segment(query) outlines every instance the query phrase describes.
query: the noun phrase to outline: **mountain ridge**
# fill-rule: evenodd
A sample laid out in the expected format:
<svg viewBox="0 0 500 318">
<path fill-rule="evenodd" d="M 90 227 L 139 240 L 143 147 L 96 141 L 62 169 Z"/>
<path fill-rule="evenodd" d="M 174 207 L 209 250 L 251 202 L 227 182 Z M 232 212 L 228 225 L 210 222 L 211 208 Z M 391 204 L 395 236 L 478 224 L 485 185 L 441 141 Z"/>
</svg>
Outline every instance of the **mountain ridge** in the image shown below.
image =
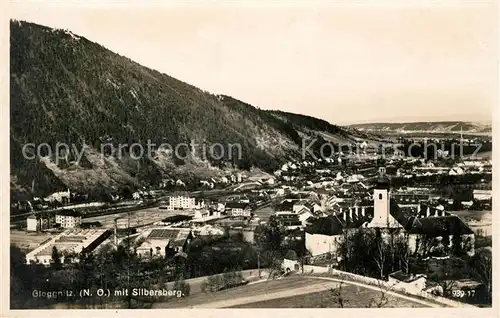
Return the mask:
<svg viewBox="0 0 500 318">
<path fill-rule="evenodd" d="M 425 122 L 421 121 L 419 122 L 404 122 L 396 123 L 380 122 L 356 124 L 348 125 L 362 131 L 411 131 L 434 132 L 454 132 L 487 133 L 492 131 L 492 122 L 458 121 L 439 121 Z"/>
<path fill-rule="evenodd" d="M 194 182 L 240 169 L 246 170 L 255 168 L 271 172 L 286 161 L 299 159 L 302 138 L 318 140 L 325 142 L 325 138 L 341 142 L 354 142 L 360 138 L 376 138 L 353 129 L 341 127 L 310 116 L 263 110 L 226 95 L 216 95 L 139 64 L 100 45 L 66 30 L 54 29 L 28 22 L 11 20 L 10 104 L 11 176 L 11 194 L 15 197 L 20 194 L 41 195 L 67 188 L 77 191 L 113 192 L 122 187 L 137 188 L 145 184 L 156 184 L 163 179 L 180 178 L 189 182 Z M 232 158 L 226 153 L 219 158 L 204 160 L 200 157 L 170 158 L 161 152 L 135 160 L 131 159 L 136 153 L 132 144 L 143 145 L 147 142 L 176 145 L 193 141 L 201 143 L 237 144 L 241 146 L 241 158 Z M 52 147 L 60 143 L 75 145 L 75 149 L 84 149 L 81 161 L 77 161 L 78 151 L 69 150 L 62 161 L 46 153 L 29 161 L 23 153 L 23 147 L 30 143 L 36 145 L 47 144 Z M 116 147 L 125 145 L 123 157 L 99 152 L 104 144 L 111 144 Z"/>
</svg>

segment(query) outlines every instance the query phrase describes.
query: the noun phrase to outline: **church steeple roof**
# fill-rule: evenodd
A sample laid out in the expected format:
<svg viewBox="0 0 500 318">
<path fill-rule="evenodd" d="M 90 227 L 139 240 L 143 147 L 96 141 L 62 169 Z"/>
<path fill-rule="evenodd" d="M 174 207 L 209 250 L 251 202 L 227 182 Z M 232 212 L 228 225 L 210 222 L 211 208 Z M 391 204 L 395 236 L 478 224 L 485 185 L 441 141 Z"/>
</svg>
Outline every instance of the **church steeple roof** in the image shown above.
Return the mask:
<svg viewBox="0 0 500 318">
<path fill-rule="evenodd" d="M 390 180 L 387 175 L 385 167 L 381 167 L 380 169 L 379 167 L 379 175 L 377 178 L 376 184 L 375 188 L 380 189 L 389 189 L 390 185 Z"/>
</svg>

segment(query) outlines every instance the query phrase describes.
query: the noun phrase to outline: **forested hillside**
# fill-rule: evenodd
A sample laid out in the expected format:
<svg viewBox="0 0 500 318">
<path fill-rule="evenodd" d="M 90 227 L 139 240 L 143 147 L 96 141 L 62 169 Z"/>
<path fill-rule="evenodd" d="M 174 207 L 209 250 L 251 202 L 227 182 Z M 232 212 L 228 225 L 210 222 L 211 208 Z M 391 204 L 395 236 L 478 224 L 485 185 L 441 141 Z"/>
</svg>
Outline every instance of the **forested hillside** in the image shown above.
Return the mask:
<svg viewBox="0 0 500 318">
<path fill-rule="evenodd" d="M 11 21 L 10 103 L 11 183 L 14 193 L 30 193 L 34 184 L 34 193 L 42 194 L 68 187 L 75 190 L 104 189 L 125 185 L 139 186 L 145 183 L 155 183 L 163 178 L 184 176 L 199 178 L 222 173 L 226 169 L 248 169 L 254 166 L 270 172 L 289 158 L 297 158 L 302 137 L 320 135 L 322 131 L 349 139 L 350 134 L 341 128 L 313 118 L 300 115 L 265 111 L 224 95 L 214 95 L 164 74 L 142 66 L 91 41 L 65 30 L 59 30 L 21 21 Z M 124 148 L 125 157 L 101 156 L 100 149 L 103 144 L 124 145 L 154 143 L 175 145 L 192 141 L 199 143 L 241 144 L 242 158 L 230 157 L 227 153 L 219 160 L 208 157 L 208 163 L 201 160 L 168 159 L 160 155 L 134 160 L 130 158 L 130 149 Z M 77 151 L 87 145 L 82 160 L 76 162 L 77 152 L 71 149 L 67 159 L 56 162 L 54 157 L 29 160 L 22 153 L 22 147 L 27 143 L 38 145 L 45 143 L 54 148 L 57 143 L 72 144 Z"/>
</svg>

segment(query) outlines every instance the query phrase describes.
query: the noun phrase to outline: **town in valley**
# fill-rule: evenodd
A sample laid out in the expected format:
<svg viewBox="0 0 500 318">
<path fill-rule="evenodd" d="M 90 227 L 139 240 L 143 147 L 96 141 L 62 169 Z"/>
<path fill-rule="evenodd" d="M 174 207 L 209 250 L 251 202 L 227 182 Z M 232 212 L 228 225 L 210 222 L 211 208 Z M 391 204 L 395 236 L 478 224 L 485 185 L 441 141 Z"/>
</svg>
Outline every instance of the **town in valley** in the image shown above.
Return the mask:
<svg viewBox="0 0 500 318">
<path fill-rule="evenodd" d="M 357 153 L 334 152 L 330 157 L 288 162 L 272 173 L 257 171 L 235 171 L 219 178 L 200 180 L 190 184 L 180 179 L 169 179 L 137 189 L 126 187 L 99 200 L 92 200 L 84 193 L 73 192 L 69 189 L 24 201 L 13 202 L 11 208 L 11 257 L 18 257 L 16 266 L 26 275 L 33 275 L 32 287 L 38 290 L 70 289 L 74 292 L 57 297 L 33 298 L 29 289 L 20 294 L 20 304 L 52 308 L 79 306 L 83 308 L 165 308 L 190 305 L 190 297 L 202 305 L 207 293 L 219 294 L 225 290 L 255 287 L 280 278 L 299 284 L 315 277 L 344 277 L 346 285 L 352 280 L 410 295 L 432 295 L 431 303 L 452 305 L 456 302 L 486 306 L 491 301 L 492 161 L 488 156 L 471 156 L 455 159 L 406 157 L 394 155 L 384 159 L 377 151 L 366 152 L 360 142 Z M 160 290 L 174 288 L 171 292 L 128 293 L 133 290 Z M 271 301 L 256 298 L 254 305 L 258 307 Z M 397 306 L 386 295 L 382 305 Z M 381 305 L 376 296 L 370 306 Z M 332 293 L 332 290 L 317 290 L 318 294 Z M 95 290 L 82 296 L 80 290 Z M 385 287 L 377 286 L 377 282 L 385 282 Z M 331 305 L 340 306 L 333 299 Z M 127 292 L 114 292 L 120 288 Z"/>
</svg>

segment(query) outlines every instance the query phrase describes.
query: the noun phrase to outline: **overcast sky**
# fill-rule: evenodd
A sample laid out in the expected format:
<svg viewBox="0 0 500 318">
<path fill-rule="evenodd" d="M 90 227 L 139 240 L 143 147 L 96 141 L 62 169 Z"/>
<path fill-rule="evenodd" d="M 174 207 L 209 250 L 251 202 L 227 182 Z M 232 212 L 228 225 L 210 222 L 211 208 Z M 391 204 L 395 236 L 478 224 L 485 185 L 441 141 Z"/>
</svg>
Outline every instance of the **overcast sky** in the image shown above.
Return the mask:
<svg viewBox="0 0 500 318">
<path fill-rule="evenodd" d="M 317 3 L 311 7 L 257 6 L 228 5 L 211 8 L 196 6 L 175 6 L 119 8 L 38 6 L 17 3 L 11 5 L 11 17 L 53 27 L 68 29 L 131 59 L 213 93 L 229 95 L 264 109 L 276 109 L 315 116 L 339 124 L 383 121 L 490 120 L 496 93 L 496 52 L 497 48 L 496 9 L 492 2 L 476 1 L 470 5 L 408 6 L 393 7 L 386 5 L 359 6 L 321 5 Z"/>
</svg>

